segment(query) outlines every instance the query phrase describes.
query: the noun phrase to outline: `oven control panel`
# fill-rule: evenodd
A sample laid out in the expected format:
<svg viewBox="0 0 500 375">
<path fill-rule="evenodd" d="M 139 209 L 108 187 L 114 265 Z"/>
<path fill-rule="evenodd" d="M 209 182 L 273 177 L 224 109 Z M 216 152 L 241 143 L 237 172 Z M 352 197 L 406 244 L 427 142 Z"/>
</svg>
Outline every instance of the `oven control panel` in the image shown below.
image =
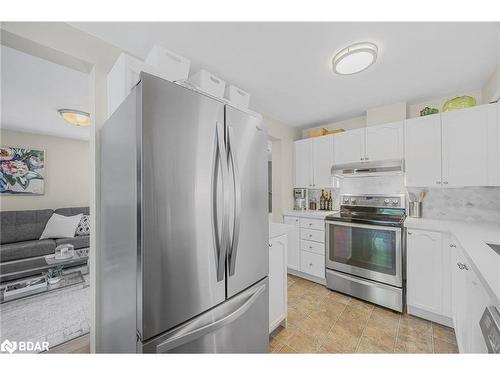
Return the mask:
<svg viewBox="0 0 500 375">
<path fill-rule="evenodd" d="M 345 194 L 347 195 L 341 195 L 341 204 L 344 205 L 356 206 L 377 207 L 383 207 L 404 208 L 405 202 L 404 195 L 351 195 Z"/>
</svg>

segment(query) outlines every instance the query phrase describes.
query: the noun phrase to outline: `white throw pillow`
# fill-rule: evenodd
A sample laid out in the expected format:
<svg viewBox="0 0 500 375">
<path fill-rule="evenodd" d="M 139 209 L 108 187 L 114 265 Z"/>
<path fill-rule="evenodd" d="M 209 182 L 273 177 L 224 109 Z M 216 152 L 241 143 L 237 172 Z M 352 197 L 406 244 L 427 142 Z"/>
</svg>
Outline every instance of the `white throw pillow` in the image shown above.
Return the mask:
<svg viewBox="0 0 500 375">
<path fill-rule="evenodd" d="M 48 221 L 42 234 L 40 239 L 59 238 L 63 238 L 74 237 L 78 225 L 83 215 L 79 214 L 74 216 L 65 216 L 54 213 Z"/>
</svg>

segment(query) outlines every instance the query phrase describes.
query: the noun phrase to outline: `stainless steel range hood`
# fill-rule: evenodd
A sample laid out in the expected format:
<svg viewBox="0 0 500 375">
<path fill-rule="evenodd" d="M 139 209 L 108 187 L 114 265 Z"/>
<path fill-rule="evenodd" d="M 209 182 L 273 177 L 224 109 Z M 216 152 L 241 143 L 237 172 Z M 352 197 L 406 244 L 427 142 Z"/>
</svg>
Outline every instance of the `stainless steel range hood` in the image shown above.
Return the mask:
<svg viewBox="0 0 500 375">
<path fill-rule="evenodd" d="M 393 160 L 360 162 L 344 164 L 334 164 L 331 171 L 332 176 L 341 178 L 350 177 L 376 176 L 389 175 L 400 175 L 404 173 L 404 161 L 401 159 L 395 159 Z"/>
</svg>

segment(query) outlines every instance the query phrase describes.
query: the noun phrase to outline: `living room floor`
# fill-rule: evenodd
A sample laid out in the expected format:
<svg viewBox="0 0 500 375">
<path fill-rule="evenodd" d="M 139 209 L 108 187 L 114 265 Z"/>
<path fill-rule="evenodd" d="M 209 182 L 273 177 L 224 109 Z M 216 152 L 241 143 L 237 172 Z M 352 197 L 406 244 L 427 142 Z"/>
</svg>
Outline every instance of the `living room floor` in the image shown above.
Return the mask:
<svg viewBox="0 0 500 375">
<path fill-rule="evenodd" d="M 275 353 L 458 353 L 454 330 L 450 328 L 405 314 L 401 314 L 330 290 L 323 286 L 292 275 L 288 275 L 288 328 L 280 327 L 273 332 L 270 339 L 270 352 Z"/>
</svg>

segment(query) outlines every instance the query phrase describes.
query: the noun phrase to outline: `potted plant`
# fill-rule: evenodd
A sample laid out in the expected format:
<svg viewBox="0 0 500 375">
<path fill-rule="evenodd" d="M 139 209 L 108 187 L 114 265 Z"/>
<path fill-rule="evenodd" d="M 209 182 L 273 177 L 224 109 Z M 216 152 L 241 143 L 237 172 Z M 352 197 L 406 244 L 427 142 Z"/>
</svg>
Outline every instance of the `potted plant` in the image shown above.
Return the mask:
<svg viewBox="0 0 500 375">
<path fill-rule="evenodd" d="M 62 276 L 62 271 L 63 267 L 61 266 L 56 266 L 58 267 L 48 269 L 47 273 L 46 274 L 47 282 L 52 285 L 57 283 L 61 280 Z"/>
</svg>

